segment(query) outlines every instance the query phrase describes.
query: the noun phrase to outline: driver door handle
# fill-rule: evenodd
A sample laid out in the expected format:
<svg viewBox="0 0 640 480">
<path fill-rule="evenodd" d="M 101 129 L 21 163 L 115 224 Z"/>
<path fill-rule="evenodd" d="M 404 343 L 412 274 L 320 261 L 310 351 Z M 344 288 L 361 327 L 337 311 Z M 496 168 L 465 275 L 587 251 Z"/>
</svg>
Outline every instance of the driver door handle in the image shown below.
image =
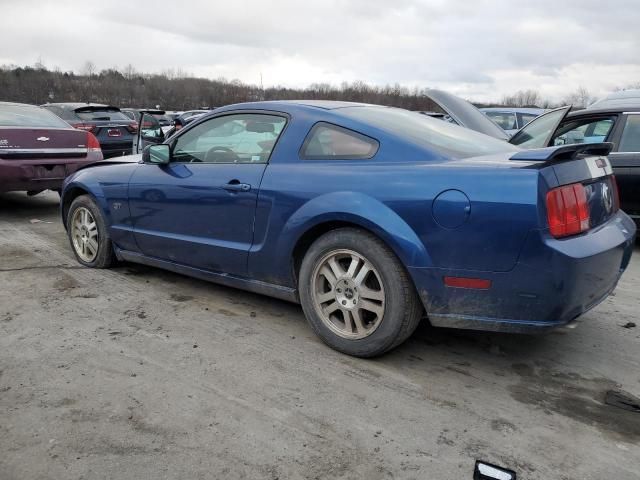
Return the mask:
<svg viewBox="0 0 640 480">
<path fill-rule="evenodd" d="M 223 186 L 224 189 L 228 191 L 237 192 L 247 192 L 251 190 L 251 185 L 246 183 L 241 183 L 237 180 L 233 180 Z"/>
</svg>

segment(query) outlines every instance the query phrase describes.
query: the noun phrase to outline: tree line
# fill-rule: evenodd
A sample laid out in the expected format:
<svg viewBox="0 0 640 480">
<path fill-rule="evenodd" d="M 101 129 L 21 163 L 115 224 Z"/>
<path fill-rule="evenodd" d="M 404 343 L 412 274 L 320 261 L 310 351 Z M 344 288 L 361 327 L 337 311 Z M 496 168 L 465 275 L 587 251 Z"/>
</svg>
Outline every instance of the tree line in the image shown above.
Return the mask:
<svg viewBox="0 0 640 480">
<path fill-rule="evenodd" d="M 263 88 L 256 85 L 245 84 L 237 80 L 195 78 L 179 70 L 168 70 L 159 74 L 147 74 L 138 72 L 130 65 L 122 69 L 107 69 L 97 72 L 92 62 L 87 62 L 82 72 L 78 74 L 72 71 L 50 70 L 41 65 L 23 67 L 5 66 L 0 67 L 0 100 L 34 104 L 62 102 L 88 102 L 103 103 L 122 107 L 159 107 L 166 110 L 183 110 L 201 108 L 210 108 L 239 102 L 265 100 L 308 99 L 341 100 L 389 105 L 415 110 L 437 111 L 437 105 L 426 96 L 425 89 L 411 89 L 398 85 L 374 86 L 361 82 L 343 83 L 339 86 L 322 83 L 316 83 L 304 88 L 291 88 L 279 86 Z"/>
<path fill-rule="evenodd" d="M 314 83 L 305 88 L 291 88 L 276 86 L 264 88 L 234 80 L 196 78 L 181 70 L 170 69 L 158 74 L 138 73 L 131 64 L 121 69 L 112 68 L 98 71 L 92 62 L 87 62 L 80 73 L 47 68 L 39 61 L 33 66 L 0 65 L 0 100 L 34 104 L 61 102 L 88 102 L 103 103 L 122 107 L 158 107 L 167 110 L 184 110 L 200 108 L 210 108 L 247 101 L 301 99 L 343 100 L 401 107 L 411 110 L 440 111 L 438 107 L 426 94 L 427 88 L 408 88 L 398 84 L 381 86 L 375 86 L 359 81 L 349 83 L 345 82 L 338 86 L 325 83 Z M 570 104 L 581 108 L 595 100 L 586 88 L 580 86 L 560 102 L 552 102 L 544 98 L 535 90 L 521 90 L 510 95 L 506 95 L 498 102 L 481 104 L 474 102 L 477 106 L 501 106 L 550 108 Z"/>
</svg>

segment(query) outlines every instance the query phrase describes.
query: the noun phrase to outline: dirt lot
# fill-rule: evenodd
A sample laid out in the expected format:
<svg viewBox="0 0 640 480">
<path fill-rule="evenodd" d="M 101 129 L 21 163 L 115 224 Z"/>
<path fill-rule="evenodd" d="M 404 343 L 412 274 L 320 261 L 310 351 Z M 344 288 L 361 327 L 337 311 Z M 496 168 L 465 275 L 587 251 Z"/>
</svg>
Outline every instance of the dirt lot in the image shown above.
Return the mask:
<svg viewBox="0 0 640 480">
<path fill-rule="evenodd" d="M 640 479 L 640 415 L 603 404 L 605 391 L 616 388 L 640 397 L 640 328 L 622 328 L 628 322 L 638 322 L 640 306 L 640 248 L 615 294 L 586 316 L 575 330 L 536 337 L 473 333 L 421 327 L 407 344 L 378 360 L 356 360 L 328 349 L 311 333 L 298 306 L 133 264 L 106 271 L 83 269 L 74 260 L 57 214 L 57 195 L 50 194 L 29 198 L 22 194 L 0 195 L 0 479 L 33 479 L 368 478 L 470 479 L 476 457 L 514 468 L 522 479 Z"/>
</svg>

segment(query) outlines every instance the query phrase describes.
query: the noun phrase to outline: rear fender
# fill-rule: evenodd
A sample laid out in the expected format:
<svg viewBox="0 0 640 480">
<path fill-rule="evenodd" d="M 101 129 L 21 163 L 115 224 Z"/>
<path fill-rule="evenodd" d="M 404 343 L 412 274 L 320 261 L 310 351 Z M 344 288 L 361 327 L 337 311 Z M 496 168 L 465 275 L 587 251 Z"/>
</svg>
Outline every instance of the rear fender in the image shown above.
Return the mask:
<svg viewBox="0 0 640 480">
<path fill-rule="evenodd" d="M 321 224 L 331 222 L 342 222 L 358 226 L 371 232 L 382 240 L 393 250 L 405 267 L 428 267 L 432 265 L 432 261 L 425 247 L 416 234 L 406 222 L 392 210 L 383 203 L 367 195 L 356 192 L 335 192 L 318 196 L 301 206 L 289 219 L 285 225 L 279 238 L 277 251 L 279 257 L 275 264 L 283 265 L 290 262 L 295 248 L 298 242 L 306 232 Z"/>
</svg>

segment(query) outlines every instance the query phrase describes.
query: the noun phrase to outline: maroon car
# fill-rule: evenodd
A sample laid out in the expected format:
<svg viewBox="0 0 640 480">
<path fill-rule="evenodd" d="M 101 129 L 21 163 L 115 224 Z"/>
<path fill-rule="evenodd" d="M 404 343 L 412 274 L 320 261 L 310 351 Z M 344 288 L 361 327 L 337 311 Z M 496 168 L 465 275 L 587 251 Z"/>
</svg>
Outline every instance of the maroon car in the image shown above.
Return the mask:
<svg viewBox="0 0 640 480">
<path fill-rule="evenodd" d="M 16 103 L 0 102 L 0 192 L 13 191 L 26 191 L 30 194 L 36 194 L 47 189 L 59 190 L 65 177 L 76 171 L 80 166 L 102 160 L 103 156 L 97 139 L 92 133 L 74 128 L 54 114 L 37 106 Z"/>
</svg>

